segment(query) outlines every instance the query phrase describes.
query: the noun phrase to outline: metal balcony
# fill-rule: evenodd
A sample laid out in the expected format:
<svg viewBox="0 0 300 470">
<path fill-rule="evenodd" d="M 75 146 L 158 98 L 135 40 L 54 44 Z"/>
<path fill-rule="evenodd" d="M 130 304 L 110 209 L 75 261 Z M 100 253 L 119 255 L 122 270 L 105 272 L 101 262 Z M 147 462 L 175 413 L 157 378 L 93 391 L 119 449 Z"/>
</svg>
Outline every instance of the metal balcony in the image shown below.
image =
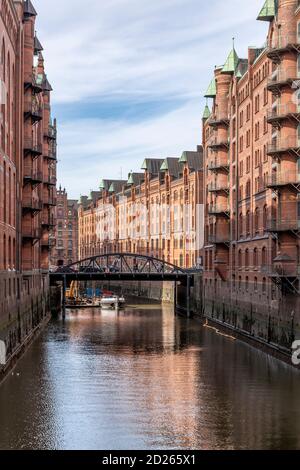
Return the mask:
<svg viewBox="0 0 300 470">
<path fill-rule="evenodd" d="M 25 104 L 24 115 L 25 115 L 25 119 L 31 119 L 33 123 L 36 122 L 41 121 L 43 117 L 43 109 L 35 103 L 30 102 L 30 103 Z"/>
<path fill-rule="evenodd" d="M 43 175 L 41 171 L 35 170 L 31 168 L 26 168 L 25 166 L 24 171 L 24 183 L 27 184 L 32 184 L 33 186 L 38 185 L 43 182 Z"/>
<path fill-rule="evenodd" d="M 264 274 L 271 278 L 274 283 L 284 292 L 289 292 L 293 294 L 300 295 L 300 283 L 299 285 L 300 277 L 300 269 L 299 265 L 295 262 L 280 262 L 274 261 L 273 265 L 263 267 L 262 272 Z"/>
<path fill-rule="evenodd" d="M 230 210 L 228 206 L 226 207 L 227 206 L 211 205 L 213 206 L 209 206 L 208 213 L 209 215 L 214 216 L 221 216 L 230 217 Z"/>
<path fill-rule="evenodd" d="M 300 39 L 296 31 L 294 33 L 290 33 L 285 35 L 279 35 L 274 37 L 272 43 L 269 47 L 267 54 L 268 58 L 275 62 L 280 62 L 281 56 L 283 53 L 291 51 L 296 53 L 300 53 Z"/>
<path fill-rule="evenodd" d="M 33 93 L 38 94 L 43 92 L 43 88 L 42 81 L 33 73 L 25 78 L 25 84 L 24 82 L 25 90 L 32 88 Z"/>
<path fill-rule="evenodd" d="M 219 171 L 226 170 L 228 173 L 230 166 L 229 160 L 221 159 L 215 159 L 215 160 L 209 163 L 208 168 L 211 171 L 217 172 Z"/>
<path fill-rule="evenodd" d="M 216 138 L 212 140 L 211 140 L 209 144 L 208 143 L 208 148 L 215 149 L 224 148 L 229 149 L 229 139 L 221 138 Z"/>
<path fill-rule="evenodd" d="M 25 155 L 31 153 L 33 157 L 37 157 L 41 155 L 42 155 L 43 151 L 42 144 L 38 143 L 35 143 L 32 138 L 25 138 L 24 141 L 24 151 Z"/>
<path fill-rule="evenodd" d="M 292 86 L 294 82 L 300 80 L 297 76 L 296 67 L 296 63 L 294 67 L 289 67 L 285 69 L 283 68 L 279 68 L 273 72 L 269 79 L 268 78 L 267 86 L 268 90 L 273 92 L 274 93 L 280 93 L 281 88 L 285 86 Z"/>
<path fill-rule="evenodd" d="M 56 140 L 57 134 L 57 132 L 55 127 L 51 125 L 49 125 L 45 131 L 44 134 L 47 138 L 52 140 Z"/>
<path fill-rule="evenodd" d="M 228 116 L 228 115 L 223 114 L 219 113 L 218 113 L 211 115 L 211 116 L 208 121 L 208 125 L 212 127 L 216 127 L 224 125 L 227 126 L 229 126 L 230 120 Z"/>
<path fill-rule="evenodd" d="M 56 225 L 56 220 L 54 216 L 52 215 L 47 214 L 45 217 L 43 214 L 42 218 L 41 225 L 43 227 L 55 227 Z"/>
<path fill-rule="evenodd" d="M 231 246 L 230 245 L 230 239 L 229 235 L 225 236 L 221 235 L 209 235 L 208 237 L 208 241 L 210 244 L 219 245 L 224 245 L 227 247 Z"/>
<path fill-rule="evenodd" d="M 271 219 L 267 221 L 266 226 L 266 231 L 271 233 L 278 234 L 288 232 L 295 235 L 295 236 L 300 237 L 300 219 L 284 219 L 280 218 L 278 219 Z"/>
<path fill-rule="evenodd" d="M 52 149 L 49 149 L 46 155 L 46 158 L 49 160 L 56 161 L 57 159 L 56 150 Z"/>
<path fill-rule="evenodd" d="M 24 197 L 22 201 L 22 209 L 27 212 L 27 211 L 30 212 L 30 211 L 34 212 L 38 212 L 42 210 L 42 203 L 40 200 L 34 199 L 30 197 Z"/>
<path fill-rule="evenodd" d="M 42 238 L 40 242 L 41 247 L 50 249 L 56 245 L 56 239 L 52 238 L 48 237 L 50 238 Z"/>
<path fill-rule="evenodd" d="M 57 204 L 57 199 L 53 196 L 49 196 L 43 200 L 43 204 L 46 206 L 56 206 Z"/>
<path fill-rule="evenodd" d="M 280 124 L 283 120 L 290 119 L 295 121 L 300 124 L 300 107 L 295 104 L 296 103 L 290 102 L 286 104 L 278 104 L 269 110 L 268 109 L 267 116 L 267 120 L 269 124 L 274 124 L 272 125 Z"/>
<path fill-rule="evenodd" d="M 221 183 L 222 182 L 218 183 L 212 183 L 208 185 L 208 192 L 216 193 L 221 192 L 226 192 L 228 195 L 229 191 L 229 183 L 227 182 Z"/>
<path fill-rule="evenodd" d="M 295 136 L 290 136 L 282 140 L 281 138 L 275 139 L 267 146 L 267 154 L 271 156 L 276 156 L 281 154 L 288 153 L 295 155 L 296 157 L 300 156 L 300 140 Z"/>
<path fill-rule="evenodd" d="M 266 185 L 267 187 L 276 191 L 279 191 L 280 189 L 287 188 L 287 187 L 294 190 L 298 192 L 300 191 L 300 175 L 295 173 L 289 172 L 285 173 L 281 173 L 270 176 L 267 181 Z"/>
<path fill-rule="evenodd" d="M 22 238 L 26 240 L 39 240 L 41 237 L 41 232 L 40 228 L 32 227 L 26 227 L 22 229 Z"/>
<path fill-rule="evenodd" d="M 56 186 L 57 180 L 56 176 L 48 176 L 44 178 L 43 182 L 49 186 Z"/>
</svg>

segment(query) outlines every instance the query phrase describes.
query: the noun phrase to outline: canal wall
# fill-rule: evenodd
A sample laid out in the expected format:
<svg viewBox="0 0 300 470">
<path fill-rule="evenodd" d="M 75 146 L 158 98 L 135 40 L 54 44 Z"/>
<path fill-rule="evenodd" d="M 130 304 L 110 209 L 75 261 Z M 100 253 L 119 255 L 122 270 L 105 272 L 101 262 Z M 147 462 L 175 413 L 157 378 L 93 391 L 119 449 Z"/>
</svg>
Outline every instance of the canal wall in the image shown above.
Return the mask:
<svg viewBox="0 0 300 470">
<path fill-rule="evenodd" d="M 205 284 L 203 290 L 203 303 L 202 316 L 212 324 L 217 325 L 230 331 L 234 336 L 247 342 L 254 346 L 291 364 L 292 346 L 293 342 L 300 339 L 300 312 L 299 297 L 287 293 L 274 296 L 273 292 L 259 290 L 253 285 L 239 285 L 240 289 L 243 295 L 233 289 L 228 283 L 219 291 L 215 285 Z"/>
<path fill-rule="evenodd" d="M 36 274 L 29 276 L 19 276 L 14 273 L 13 277 L 15 282 L 8 282 L 9 274 L 5 273 L 0 274 L 0 340 L 5 344 L 6 360 L 5 364 L 0 364 L 0 382 L 16 363 L 19 357 L 23 354 L 30 343 L 48 321 L 50 317 L 50 298 L 49 279 L 48 275 Z"/>
</svg>

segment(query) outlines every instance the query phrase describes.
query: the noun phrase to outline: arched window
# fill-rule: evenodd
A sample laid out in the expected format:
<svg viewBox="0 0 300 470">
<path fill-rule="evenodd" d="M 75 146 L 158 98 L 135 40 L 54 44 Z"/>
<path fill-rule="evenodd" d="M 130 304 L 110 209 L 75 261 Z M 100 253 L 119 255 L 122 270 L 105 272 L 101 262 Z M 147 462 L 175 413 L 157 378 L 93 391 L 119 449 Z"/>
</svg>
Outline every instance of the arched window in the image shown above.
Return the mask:
<svg viewBox="0 0 300 470">
<path fill-rule="evenodd" d="M 246 249 L 245 254 L 245 267 L 248 268 L 249 266 L 249 251 L 250 250 Z"/>
<path fill-rule="evenodd" d="M 267 264 L 267 252 L 266 247 L 263 247 L 262 252 L 262 266 L 266 266 Z"/>
<path fill-rule="evenodd" d="M 258 207 L 255 210 L 255 232 L 258 233 L 259 233 L 260 216 L 260 211 Z"/>
<path fill-rule="evenodd" d="M 254 267 L 257 267 L 258 265 L 258 252 L 257 248 L 254 248 L 253 255 L 253 263 Z"/>
<path fill-rule="evenodd" d="M 246 234 L 249 235 L 250 235 L 250 211 L 248 210 L 246 214 Z"/>
</svg>

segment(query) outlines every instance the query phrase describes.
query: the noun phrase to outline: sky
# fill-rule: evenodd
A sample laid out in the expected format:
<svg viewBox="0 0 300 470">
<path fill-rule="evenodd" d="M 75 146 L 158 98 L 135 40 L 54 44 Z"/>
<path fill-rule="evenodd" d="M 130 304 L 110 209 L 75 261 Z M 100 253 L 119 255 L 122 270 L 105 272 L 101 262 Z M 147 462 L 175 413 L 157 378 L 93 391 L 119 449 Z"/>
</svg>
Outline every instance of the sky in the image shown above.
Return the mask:
<svg viewBox="0 0 300 470">
<path fill-rule="evenodd" d="M 36 27 L 38 36 L 43 46 L 48 78 L 54 90 L 52 94 L 53 115 L 58 121 L 58 183 L 67 189 L 70 198 L 76 198 L 98 188 L 101 178 L 126 179 L 129 171 L 139 171 L 145 157 L 157 158 L 178 157 L 186 150 L 194 150 L 201 141 L 201 120 L 205 103 L 204 94 L 213 75 L 214 66 L 223 64 L 232 46 L 233 36 L 239 57 L 247 57 L 247 46 L 262 46 L 266 39 L 268 23 L 255 21 L 264 0 L 209 0 L 50 0 L 32 0 L 38 13 Z"/>
</svg>

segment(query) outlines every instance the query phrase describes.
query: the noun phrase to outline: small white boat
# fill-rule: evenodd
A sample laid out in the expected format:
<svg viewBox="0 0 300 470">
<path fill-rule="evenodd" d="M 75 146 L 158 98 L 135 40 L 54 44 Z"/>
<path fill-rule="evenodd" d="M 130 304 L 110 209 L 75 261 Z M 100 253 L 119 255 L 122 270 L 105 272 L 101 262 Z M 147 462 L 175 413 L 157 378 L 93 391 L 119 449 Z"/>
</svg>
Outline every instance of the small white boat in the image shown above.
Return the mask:
<svg viewBox="0 0 300 470">
<path fill-rule="evenodd" d="M 116 295 L 112 296 L 103 296 L 100 301 L 100 305 L 102 308 L 111 309 L 115 309 L 123 307 L 125 304 L 125 298 L 122 296 L 120 297 Z"/>
</svg>

